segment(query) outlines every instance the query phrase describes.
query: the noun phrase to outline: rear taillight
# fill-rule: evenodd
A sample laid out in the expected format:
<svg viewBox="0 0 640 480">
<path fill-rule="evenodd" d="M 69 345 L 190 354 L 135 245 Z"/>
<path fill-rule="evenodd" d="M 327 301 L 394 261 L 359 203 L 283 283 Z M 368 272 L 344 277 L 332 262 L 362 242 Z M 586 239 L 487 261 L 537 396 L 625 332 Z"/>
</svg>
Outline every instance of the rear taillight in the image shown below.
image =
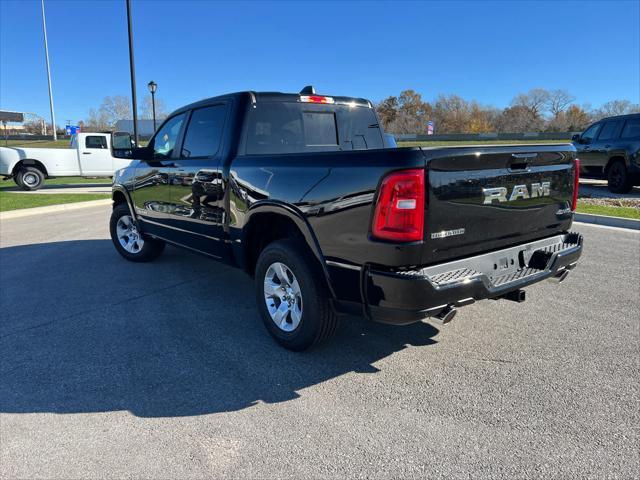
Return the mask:
<svg viewBox="0 0 640 480">
<path fill-rule="evenodd" d="M 424 228 L 425 190 L 424 169 L 414 169 L 394 172 L 388 175 L 383 179 L 375 207 L 372 229 L 373 236 L 380 239 L 402 242 L 419 241 L 423 239 Z"/>
<path fill-rule="evenodd" d="M 571 210 L 574 211 L 576 210 L 578 197 L 579 183 L 580 160 L 576 158 L 574 161 L 574 185 Z"/>
</svg>

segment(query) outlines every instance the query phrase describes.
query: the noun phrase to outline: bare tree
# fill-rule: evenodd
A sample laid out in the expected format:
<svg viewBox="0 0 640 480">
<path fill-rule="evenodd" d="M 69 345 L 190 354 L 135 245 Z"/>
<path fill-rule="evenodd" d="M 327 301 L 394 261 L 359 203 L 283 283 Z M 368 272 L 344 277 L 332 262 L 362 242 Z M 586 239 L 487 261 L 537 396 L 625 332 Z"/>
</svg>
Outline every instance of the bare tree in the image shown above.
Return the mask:
<svg viewBox="0 0 640 480">
<path fill-rule="evenodd" d="M 436 124 L 439 132 L 447 132 L 466 133 L 470 117 L 470 108 L 468 102 L 461 97 L 454 95 L 439 95 L 434 105 L 434 115 Z"/>
<path fill-rule="evenodd" d="M 547 103 L 547 107 L 553 117 L 555 117 L 561 112 L 565 111 L 569 106 L 576 98 L 566 90 L 562 89 L 557 89 L 549 92 Z"/>
<path fill-rule="evenodd" d="M 518 106 L 527 108 L 530 111 L 534 118 L 539 119 L 543 117 L 548 104 L 550 95 L 547 90 L 540 88 L 536 88 L 528 91 L 527 93 L 522 93 L 515 96 L 511 103 L 512 107 Z"/>
<path fill-rule="evenodd" d="M 523 105 L 515 105 L 504 110 L 498 121 L 498 130 L 501 132 L 507 132 L 522 133 L 526 132 L 539 131 L 542 129 L 544 123 L 541 117 L 535 115 L 531 108 Z"/>
<path fill-rule="evenodd" d="M 110 96 L 104 97 L 99 109 L 90 109 L 85 123 L 87 127 L 92 130 L 108 130 L 113 129 L 117 121 L 123 119 L 132 119 L 130 99 L 125 96 L 117 95 L 112 97 Z"/>
<path fill-rule="evenodd" d="M 594 111 L 589 104 L 579 106 L 573 103 L 574 97 L 565 89 L 548 90 L 537 88 L 513 97 L 510 107 L 502 110 L 489 106 L 484 106 L 473 100 L 468 100 L 456 95 L 441 95 L 432 103 L 423 100 L 421 95 L 413 90 L 405 90 L 398 96 L 391 96 L 379 103 L 376 107 L 383 129 L 390 132 L 419 134 L 426 133 L 428 120 L 435 121 L 437 133 L 470 133 L 511 132 L 515 133 L 549 131 L 555 132 L 578 131 L 582 130 L 595 120 L 608 116 L 640 112 L 640 105 L 634 104 L 627 100 L 614 100 L 606 103 L 599 109 Z"/>
<path fill-rule="evenodd" d="M 602 105 L 595 113 L 597 119 L 612 116 L 621 115 L 640 112 L 640 105 L 634 104 L 628 100 L 612 100 Z"/>
<path fill-rule="evenodd" d="M 144 98 L 142 103 L 141 110 L 141 119 L 153 119 L 153 111 L 152 98 L 150 94 L 146 94 Z M 159 120 L 166 118 L 168 114 L 164 101 L 156 96 L 155 103 L 155 107 L 156 119 Z"/>
<path fill-rule="evenodd" d="M 115 126 L 116 121 L 124 119 L 132 119 L 132 114 L 131 103 L 128 97 L 120 95 L 117 95 L 113 97 L 108 96 L 104 98 L 100 108 L 100 114 L 103 115 L 106 121 L 109 126 Z"/>
<path fill-rule="evenodd" d="M 85 123 L 88 130 L 92 130 L 99 131 L 108 129 L 108 123 L 105 115 L 101 112 L 93 108 L 89 110 L 89 113 Z"/>
<path fill-rule="evenodd" d="M 557 132 L 580 131 L 587 127 L 591 121 L 591 117 L 587 110 L 576 105 L 570 105 L 566 110 L 558 112 L 547 124 L 546 129 L 548 131 Z"/>
</svg>

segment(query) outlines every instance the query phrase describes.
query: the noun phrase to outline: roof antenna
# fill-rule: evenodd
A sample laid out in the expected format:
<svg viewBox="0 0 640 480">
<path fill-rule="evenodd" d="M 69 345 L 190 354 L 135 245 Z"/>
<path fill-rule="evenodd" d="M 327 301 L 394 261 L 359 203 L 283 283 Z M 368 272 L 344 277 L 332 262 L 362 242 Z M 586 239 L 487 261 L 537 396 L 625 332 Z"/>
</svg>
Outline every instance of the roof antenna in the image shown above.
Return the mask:
<svg viewBox="0 0 640 480">
<path fill-rule="evenodd" d="M 303 95 L 311 95 L 315 94 L 315 90 L 313 86 L 312 85 L 308 85 L 304 87 L 299 93 Z"/>
</svg>

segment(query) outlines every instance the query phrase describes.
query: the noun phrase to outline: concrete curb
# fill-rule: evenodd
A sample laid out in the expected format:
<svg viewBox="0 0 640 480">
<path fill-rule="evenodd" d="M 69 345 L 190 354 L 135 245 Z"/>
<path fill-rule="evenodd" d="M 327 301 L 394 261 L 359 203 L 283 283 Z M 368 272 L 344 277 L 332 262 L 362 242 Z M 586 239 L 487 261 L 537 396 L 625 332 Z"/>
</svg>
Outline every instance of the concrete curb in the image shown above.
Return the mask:
<svg viewBox="0 0 640 480">
<path fill-rule="evenodd" d="M 613 227 L 623 228 L 636 230 L 640 230 L 640 220 L 631 219 L 625 218 L 590 214 L 580 213 L 574 213 L 574 221 L 584 223 L 602 225 Z"/>
<path fill-rule="evenodd" d="M 101 200 L 97 200 L 81 202 L 77 202 L 41 207 L 28 208 L 15 210 L 4 212 L 0 212 L 0 220 L 10 219 L 43 214 L 60 212 L 69 210 L 73 210 L 92 207 L 111 205 L 112 203 L 112 199 L 103 199 Z"/>
</svg>

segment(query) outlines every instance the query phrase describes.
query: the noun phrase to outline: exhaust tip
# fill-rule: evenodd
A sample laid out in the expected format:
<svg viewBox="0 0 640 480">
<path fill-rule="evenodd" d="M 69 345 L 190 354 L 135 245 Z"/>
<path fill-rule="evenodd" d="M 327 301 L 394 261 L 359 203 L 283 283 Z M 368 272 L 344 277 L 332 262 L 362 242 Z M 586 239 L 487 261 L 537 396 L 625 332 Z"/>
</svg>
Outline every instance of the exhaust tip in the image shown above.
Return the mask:
<svg viewBox="0 0 640 480">
<path fill-rule="evenodd" d="M 450 306 L 446 307 L 436 315 L 432 317 L 438 324 L 443 325 L 451 322 L 457 313 L 456 309 Z"/>
<path fill-rule="evenodd" d="M 569 274 L 569 271 L 565 269 L 561 272 L 557 273 L 554 277 L 550 278 L 551 281 L 559 283 L 565 280 Z"/>
</svg>

